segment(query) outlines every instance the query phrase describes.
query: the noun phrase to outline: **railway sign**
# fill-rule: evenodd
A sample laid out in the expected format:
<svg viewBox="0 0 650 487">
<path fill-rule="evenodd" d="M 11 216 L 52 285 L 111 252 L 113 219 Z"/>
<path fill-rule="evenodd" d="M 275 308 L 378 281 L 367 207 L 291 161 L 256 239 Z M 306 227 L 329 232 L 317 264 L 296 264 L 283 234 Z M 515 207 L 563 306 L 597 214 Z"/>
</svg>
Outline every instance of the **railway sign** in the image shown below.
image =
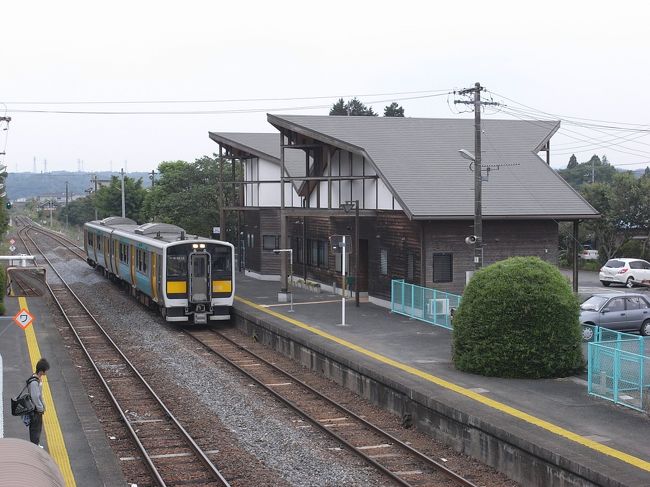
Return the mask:
<svg viewBox="0 0 650 487">
<path fill-rule="evenodd" d="M 12 244 L 9 248 L 10 251 L 13 252 L 16 250 L 16 247 Z"/>
<path fill-rule="evenodd" d="M 12 237 L 9 241 L 10 245 L 12 245 L 13 246 L 16 242 Z"/>
<path fill-rule="evenodd" d="M 25 329 L 32 323 L 34 319 L 27 309 L 23 308 L 12 318 L 16 323 L 19 326 L 23 329 Z"/>
</svg>

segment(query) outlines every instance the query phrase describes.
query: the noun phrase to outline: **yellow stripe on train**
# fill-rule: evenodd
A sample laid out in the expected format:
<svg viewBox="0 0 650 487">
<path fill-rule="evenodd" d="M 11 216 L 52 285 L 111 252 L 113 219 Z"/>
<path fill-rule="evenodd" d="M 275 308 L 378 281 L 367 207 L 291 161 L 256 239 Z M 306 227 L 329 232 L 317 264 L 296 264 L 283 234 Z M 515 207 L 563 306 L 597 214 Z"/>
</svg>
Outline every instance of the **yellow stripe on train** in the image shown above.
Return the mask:
<svg viewBox="0 0 650 487">
<path fill-rule="evenodd" d="M 221 280 L 217 281 L 212 281 L 212 292 L 215 293 L 230 293 L 232 290 L 232 282 L 229 280 Z"/>
<path fill-rule="evenodd" d="M 186 281 L 167 281 L 167 288 L 166 290 L 167 294 L 185 294 L 187 291 L 187 285 Z"/>
</svg>

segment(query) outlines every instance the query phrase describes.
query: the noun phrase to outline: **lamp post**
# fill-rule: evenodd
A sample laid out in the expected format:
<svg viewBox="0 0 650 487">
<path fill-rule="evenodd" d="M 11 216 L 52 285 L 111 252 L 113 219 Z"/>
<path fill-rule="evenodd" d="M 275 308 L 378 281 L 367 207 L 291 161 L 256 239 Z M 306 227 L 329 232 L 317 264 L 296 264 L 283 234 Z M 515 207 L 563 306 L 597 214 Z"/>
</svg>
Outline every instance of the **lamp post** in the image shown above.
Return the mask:
<svg viewBox="0 0 650 487">
<path fill-rule="evenodd" d="M 293 249 L 276 249 L 272 251 L 276 254 L 285 253 L 289 253 L 289 259 L 290 264 L 289 269 L 289 277 L 287 286 L 290 297 L 290 308 L 289 312 L 294 312 L 293 307 L 293 294 L 290 288 L 292 280 L 292 275 L 293 265 L 292 267 L 293 259 L 292 257 L 293 253 Z"/>
<path fill-rule="evenodd" d="M 359 200 L 355 200 L 353 201 L 347 201 L 340 207 L 344 209 L 345 213 L 349 213 L 354 207 L 355 213 L 355 231 L 354 235 L 355 241 L 354 254 L 355 252 L 354 261 L 354 266 L 355 270 L 354 275 L 355 307 L 359 307 L 359 286 L 358 282 L 359 250 Z M 345 260 L 345 253 L 343 257 Z"/>
<path fill-rule="evenodd" d="M 482 183 L 481 164 L 480 157 L 477 158 L 473 153 L 461 148 L 458 152 L 464 158 L 471 161 L 470 170 L 474 172 L 474 236 L 466 238 L 466 242 L 474 243 L 474 266 L 475 270 L 479 270 L 482 266 L 483 262 L 482 216 L 482 202 L 481 198 L 482 188 Z"/>
</svg>

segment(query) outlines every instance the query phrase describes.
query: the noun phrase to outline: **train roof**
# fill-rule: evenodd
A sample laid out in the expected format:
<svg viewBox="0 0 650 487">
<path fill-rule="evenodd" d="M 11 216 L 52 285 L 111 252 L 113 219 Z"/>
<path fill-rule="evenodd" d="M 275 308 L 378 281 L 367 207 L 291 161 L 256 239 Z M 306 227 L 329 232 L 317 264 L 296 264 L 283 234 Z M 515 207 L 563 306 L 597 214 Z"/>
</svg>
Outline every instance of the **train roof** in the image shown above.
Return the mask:
<svg viewBox="0 0 650 487">
<path fill-rule="evenodd" d="M 13 438 L 0 438 L 0 485 L 27 485 L 31 487 L 65 487 L 65 482 L 58 467 L 50 455 L 36 445 L 21 439 Z"/>
<path fill-rule="evenodd" d="M 189 234 L 182 228 L 178 226 L 170 224 L 152 222 L 139 225 L 132 219 L 119 217 L 109 217 L 102 220 L 88 221 L 86 225 L 96 227 L 110 229 L 133 236 L 140 237 L 142 241 L 152 240 L 158 243 L 176 243 L 176 242 L 197 240 L 202 241 L 218 241 L 207 238 Z"/>
</svg>

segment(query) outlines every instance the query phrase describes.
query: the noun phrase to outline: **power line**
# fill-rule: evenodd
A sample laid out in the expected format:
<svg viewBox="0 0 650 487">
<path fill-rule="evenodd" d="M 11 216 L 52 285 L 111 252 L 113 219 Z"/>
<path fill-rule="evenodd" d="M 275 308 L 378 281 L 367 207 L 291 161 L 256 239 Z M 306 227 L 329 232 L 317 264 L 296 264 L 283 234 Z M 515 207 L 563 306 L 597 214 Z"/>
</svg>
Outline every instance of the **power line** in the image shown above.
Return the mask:
<svg viewBox="0 0 650 487">
<path fill-rule="evenodd" d="M 602 141 L 573 130 L 565 128 L 561 128 L 560 131 L 563 135 L 567 137 L 583 143 L 586 142 L 593 142 L 595 146 L 600 147 L 602 146 Z M 613 149 L 618 152 L 639 157 L 646 157 L 650 156 L 650 152 L 631 148 L 614 143 L 609 145 L 623 147 L 628 150 L 618 149 Z M 501 111 L 523 121 L 534 124 L 534 120 L 543 121 L 538 119 L 530 120 L 523 117 L 531 115 L 525 112 L 521 113 L 512 107 L 508 107 Z M 572 151 L 566 153 L 568 154 L 572 153 Z M 570 133 L 576 135 L 568 135 Z"/>
<path fill-rule="evenodd" d="M 57 102 L 47 101 L 9 101 L 3 103 L 13 105 L 92 105 L 115 104 L 182 104 L 248 102 L 289 101 L 294 101 L 318 99 L 346 98 L 351 97 L 367 97 L 382 96 L 405 95 L 432 93 L 448 93 L 450 89 L 444 90 L 428 90 L 378 93 L 343 95 L 327 95 L 296 97 L 247 98 L 235 99 L 218 99 L 196 100 L 128 100 L 62 101 Z"/>
<path fill-rule="evenodd" d="M 196 115 L 233 114 L 286 111 L 295 111 L 328 108 L 332 106 L 328 104 L 326 105 L 318 105 L 286 107 L 279 108 L 275 107 L 238 109 L 216 110 L 173 111 L 79 111 L 57 110 L 43 110 L 17 109 L 9 110 L 9 112 L 18 113 L 60 114 L 85 115 Z M 391 98 L 380 100 L 374 100 L 366 103 L 370 105 L 380 103 L 429 98 L 447 95 L 446 91 L 445 93 L 436 93 L 409 97 Z"/>
</svg>

